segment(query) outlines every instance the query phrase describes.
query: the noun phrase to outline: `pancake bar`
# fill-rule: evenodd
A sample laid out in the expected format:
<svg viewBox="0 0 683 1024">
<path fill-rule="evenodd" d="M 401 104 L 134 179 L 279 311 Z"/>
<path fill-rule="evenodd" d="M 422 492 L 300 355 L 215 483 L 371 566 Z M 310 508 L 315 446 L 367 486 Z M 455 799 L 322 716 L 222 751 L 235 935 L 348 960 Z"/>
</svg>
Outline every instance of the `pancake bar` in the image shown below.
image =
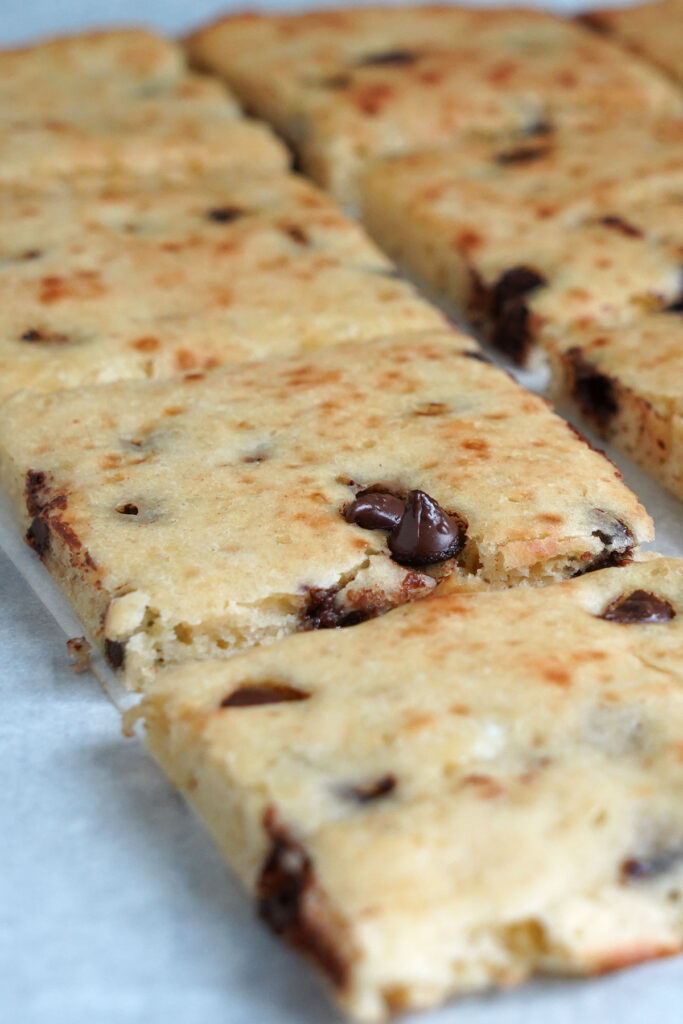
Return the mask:
<svg viewBox="0 0 683 1024">
<path fill-rule="evenodd" d="M 149 747 L 168 775 L 197 809 L 253 899 L 263 922 L 318 966 L 344 1009 L 360 1021 L 377 1021 L 400 1011 L 427 1008 L 452 995 L 517 983 L 531 974 L 594 974 L 678 951 L 683 943 L 683 759 L 680 752 L 683 723 L 683 569 L 680 561 L 657 559 L 546 587 L 429 597 L 350 630 L 299 636 L 228 661 L 193 664 L 161 675 L 143 703 Z"/>
<path fill-rule="evenodd" d="M 550 582 L 607 565 L 627 563 L 639 543 L 652 538 L 651 521 L 610 462 L 583 442 L 545 403 L 485 361 L 473 340 L 454 331 L 401 336 L 265 362 L 239 365 L 159 382 L 133 381 L 45 394 L 18 393 L 0 409 L 0 479 L 16 508 L 28 540 L 66 590 L 84 624 L 131 687 L 144 685 L 162 665 L 218 656 L 299 630 L 349 626 L 430 592 L 438 584 L 457 588 Z"/>
<path fill-rule="evenodd" d="M 681 93 L 655 69 L 574 23 L 540 12 L 513 10 L 481 11 L 442 6 L 348 9 L 289 15 L 241 15 L 228 17 L 191 36 L 187 43 L 191 59 L 201 68 L 222 74 L 249 111 L 271 123 L 295 150 L 303 170 L 344 202 L 356 201 L 356 177 L 366 163 L 385 155 L 450 144 L 468 130 L 491 135 L 507 130 L 534 134 L 547 127 L 639 120 L 646 114 L 681 111 Z"/>
<path fill-rule="evenodd" d="M 367 340 L 391 332 L 444 327 L 443 315 L 418 297 L 413 286 L 398 278 L 392 266 L 357 225 L 342 215 L 329 198 L 299 177 L 280 175 L 268 177 L 215 175 L 181 188 L 111 190 L 102 196 L 50 196 L 0 200 L 3 231 L 0 243 L 0 303 L 4 311 L 0 336 L 0 398 L 22 388 L 48 390 L 134 377 L 160 377 L 242 360 Z"/>
<path fill-rule="evenodd" d="M 284 170 L 288 160 L 283 148 L 266 127 L 242 119 L 238 105 L 218 82 L 188 72 L 179 46 L 140 28 L 58 38 L 22 49 L 0 51 L 0 186 L 26 193 L 58 188 L 99 190 L 124 178 L 154 176 L 155 182 L 190 177 L 202 170 L 214 168 Z"/>
</svg>

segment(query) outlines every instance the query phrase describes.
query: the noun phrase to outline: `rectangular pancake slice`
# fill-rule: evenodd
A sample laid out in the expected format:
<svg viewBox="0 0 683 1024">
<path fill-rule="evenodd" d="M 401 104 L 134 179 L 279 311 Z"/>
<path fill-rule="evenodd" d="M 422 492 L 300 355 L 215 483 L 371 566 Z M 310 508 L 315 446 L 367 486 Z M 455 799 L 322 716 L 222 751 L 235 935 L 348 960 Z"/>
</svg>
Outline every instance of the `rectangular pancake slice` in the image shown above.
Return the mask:
<svg viewBox="0 0 683 1024">
<path fill-rule="evenodd" d="M 29 541 L 65 589 L 85 626 L 130 686 L 144 685 L 162 665 L 232 653 L 238 648 L 275 639 L 293 631 L 350 625 L 431 591 L 438 584 L 458 587 L 547 582 L 629 560 L 639 543 L 652 539 L 652 522 L 611 463 L 581 440 L 547 405 L 483 359 L 475 342 L 457 331 L 402 336 L 200 373 L 160 382 L 132 381 L 44 394 L 18 393 L 0 409 L 0 478 L 19 515 Z"/>
<path fill-rule="evenodd" d="M 394 268 L 356 224 L 345 217 L 328 197 L 301 178 L 285 174 L 273 176 L 210 175 L 190 187 L 111 190 L 100 196 L 64 195 L 0 199 L 3 230 L 0 239 L 0 398 L 23 388 L 48 390 L 134 377 L 161 377 L 232 362 L 363 340 L 393 332 L 444 327 L 444 318 L 395 273 Z"/>
<path fill-rule="evenodd" d="M 638 120 L 647 114 L 681 111 L 681 93 L 655 69 L 577 24 L 540 12 L 513 10 L 476 10 L 443 6 L 346 9 L 299 14 L 231 16 L 195 33 L 187 42 L 190 56 L 197 66 L 223 75 L 249 111 L 270 122 L 293 147 L 304 171 L 344 202 L 356 201 L 356 177 L 362 168 L 377 157 L 448 144 L 470 129 L 487 135 L 509 129 L 533 134 L 543 127 Z"/>
<path fill-rule="evenodd" d="M 683 82 L 683 0 L 652 0 L 648 3 L 622 8 L 610 8 L 583 14 L 579 19 L 582 23 L 600 32 L 614 37 L 634 52 L 651 61 L 675 77 L 678 81 Z"/>
<path fill-rule="evenodd" d="M 0 187 L 29 193 L 61 185 L 70 188 L 103 188 L 107 181 L 131 175 L 166 179 L 190 176 L 206 168 L 284 170 L 288 159 L 283 147 L 265 126 L 242 119 L 238 105 L 219 83 L 187 71 L 181 49 L 175 44 L 140 28 L 58 38 L 22 49 L 0 51 Z"/>
<path fill-rule="evenodd" d="M 364 176 L 364 220 L 374 238 L 434 295 L 457 307 L 506 355 L 520 364 L 532 359 L 537 342 L 550 354 L 572 348 L 574 333 L 606 339 L 600 359 L 629 407 L 622 418 L 610 404 L 611 429 L 603 415 L 605 432 L 664 483 L 680 495 L 683 453 L 675 438 L 683 385 L 680 361 L 683 229 L 683 122 L 661 121 L 635 128 L 558 134 L 504 144 L 472 140 L 448 151 L 418 153 L 377 164 Z"/>
<path fill-rule="evenodd" d="M 149 749 L 198 811 L 254 900 L 261 920 L 318 966 L 344 1010 L 360 1021 L 379 1021 L 397 1012 L 429 1007 L 450 996 L 519 982 L 533 973 L 592 974 L 675 952 L 683 946 L 683 563 L 657 558 L 550 586 L 429 597 L 350 630 L 296 636 L 224 662 L 210 661 L 162 674 L 143 702 Z"/>
<path fill-rule="evenodd" d="M 568 396 L 581 414 L 600 435 L 613 442 L 683 500 L 683 317 L 680 310 L 672 313 L 655 313 L 640 318 L 634 324 L 617 328 L 604 328 L 598 325 L 545 334 L 543 340 L 554 374 L 555 389 L 559 399 Z"/>
</svg>

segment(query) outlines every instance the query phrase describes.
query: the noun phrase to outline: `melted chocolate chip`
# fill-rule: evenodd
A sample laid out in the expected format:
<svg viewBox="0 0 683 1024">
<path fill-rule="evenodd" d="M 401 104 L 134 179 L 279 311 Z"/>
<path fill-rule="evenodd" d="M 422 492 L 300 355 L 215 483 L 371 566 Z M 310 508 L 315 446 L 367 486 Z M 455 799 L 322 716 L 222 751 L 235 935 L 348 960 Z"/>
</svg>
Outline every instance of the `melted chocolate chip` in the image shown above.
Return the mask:
<svg viewBox="0 0 683 1024">
<path fill-rule="evenodd" d="M 281 936 L 295 948 L 312 958 L 337 987 L 344 987 L 349 969 L 320 924 L 319 917 L 315 918 L 308 911 L 309 896 L 315 895 L 316 881 L 312 860 L 303 847 L 277 819 L 273 808 L 269 808 L 264 815 L 264 826 L 270 838 L 270 847 L 260 872 L 256 888 L 258 916 L 272 931 Z"/>
<path fill-rule="evenodd" d="M 307 700 L 311 694 L 287 684 L 274 682 L 264 682 L 260 683 L 242 685 L 221 701 L 220 708 L 240 708 L 287 702 Z"/>
<path fill-rule="evenodd" d="M 40 342 L 44 340 L 42 333 L 38 330 L 34 329 L 30 329 L 21 334 L 21 340 L 27 342 Z"/>
<path fill-rule="evenodd" d="M 116 508 L 117 513 L 124 515 L 128 515 L 137 516 L 139 512 L 139 509 L 137 505 L 133 503 L 126 503 Z"/>
<path fill-rule="evenodd" d="M 624 881 L 635 881 L 648 880 L 666 873 L 677 866 L 683 858 L 683 845 L 678 845 L 667 849 L 663 849 L 646 857 L 632 858 L 624 861 L 621 867 L 621 876 Z"/>
<path fill-rule="evenodd" d="M 418 56 L 415 52 L 403 49 L 397 49 L 395 50 L 382 52 L 367 55 L 356 62 L 357 66 L 361 67 L 372 66 L 388 66 L 397 67 L 408 66 L 414 63 L 418 60 Z"/>
<path fill-rule="evenodd" d="M 365 612 L 359 609 L 348 611 L 339 608 L 336 603 L 337 587 L 325 588 L 311 588 L 308 592 L 308 599 L 301 618 L 301 628 L 305 631 L 342 628 L 358 624 L 371 617 L 376 612 Z"/>
<path fill-rule="evenodd" d="M 570 385 L 572 395 L 584 414 L 594 420 L 598 426 L 604 428 L 612 417 L 617 413 L 619 408 L 613 379 L 601 372 L 585 358 L 581 349 L 577 347 L 573 347 L 568 350 L 566 357 L 573 379 Z"/>
<path fill-rule="evenodd" d="M 522 164 L 530 163 L 543 157 L 548 154 L 548 148 L 544 146 L 520 146 L 512 149 L 499 152 L 494 158 L 496 163 L 503 166 Z"/>
<path fill-rule="evenodd" d="M 37 515 L 45 506 L 45 489 L 47 482 L 46 474 L 42 471 L 28 470 L 26 477 L 25 490 L 27 509 L 30 515 Z"/>
<path fill-rule="evenodd" d="M 345 515 L 347 522 L 354 523 L 364 529 L 373 530 L 377 529 L 386 530 L 393 530 L 398 526 L 405 511 L 406 505 L 405 501 L 388 493 L 373 492 L 360 496 L 353 501 L 346 510 Z"/>
<path fill-rule="evenodd" d="M 41 557 L 46 554 L 50 547 L 50 535 L 48 523 L 38 514 L 33 519 L 25 535 L 25 539 L 29 546 Z"/>
<path fill-rule="evenodd" d="M 207 217 L 212 221 L 219 223 L 230 223 L 244 216 L 245 211 L 239 207 L 233 206 L 226 206 L 210 209 L 207 213 Z"/>
<path fill-rule="evenodd" d="M 639 589 L 627 595 L 623 595 L 611 602 L 600 617 L 608 621 L 624 624 L 649 623 L 661 623 L 671 620 L 677 614 L 671 604 L 666 600 L 650 592 Z"/>
<path fill-rule="evenodd" d="M 113 669 L 119 669 L 123 666 L 125 658 L 125 643 L 106 638 L 104 644 L 104 651 L 106 659 Z"/>
<path fill-rule="evenodd" d="M 620 217 L 613 215 L 602 217 L 599 222 L 603 225 L 614 229 L 618 231 L 622 234 L 628 237 L 642 238 L 643 234 L 641 230 L 635 227 Z"/>
<path fill-rule="evenodd" d="M 350 786 L 344 790 L 344 795 L 353 799 L 361 804 L 368 803 L 388 795 L 396 788 L 397 782 L 395 776 L 388 774 L 370 782 L 354 786 Z"/>
<path fill-rule="evenodd" d="M 408 496 L 404 513 L 399 524 L 389 536 L 388 545 L 394 560 L 404 565 L 417 566 L 440 562 L 457 555 L 464 545 L 466 529 L 461 519 L 449 515 L 425 492 L 413 489 Z"/>
<path fill-rule="evenodd" d="M 21 340 L 30 343 L 66 344 L 70 339 L 67 335 L 55 332 L 47 332 L 35 329 L 30 329 L 21 334 Z"/>
<path fill-rule="evenodd" d="M 536 271 L 526 266 L 516 266 L 503 273 L 494 286 L 491 295 L 491 310 L 494 321 L 494 327 L 491 340 L 493 344 L 517 363 L 524 363 L 532 340 L 530 332 L 530 316 L 526 298 L 529 294 L 546 284 L 546 279 Z"/>
</svg>

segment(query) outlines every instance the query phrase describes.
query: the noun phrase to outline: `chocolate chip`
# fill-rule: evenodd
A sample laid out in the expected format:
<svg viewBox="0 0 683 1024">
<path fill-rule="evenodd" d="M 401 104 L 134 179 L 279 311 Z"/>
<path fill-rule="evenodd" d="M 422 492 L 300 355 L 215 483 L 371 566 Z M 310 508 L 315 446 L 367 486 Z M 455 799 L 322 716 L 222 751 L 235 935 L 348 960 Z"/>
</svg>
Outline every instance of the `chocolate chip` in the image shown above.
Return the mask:
<svg viewBox="0 0 683 1024">
<path fill-rule="evenodd" d="M 395 776 L 388 774 L 370 782 L 348 787 L 343 790 L 344 795 L 362 804 L 367 803 L 388 795 L 396 788 L 397 782 Z"/>
<path fill-rule="evenodd" d="M 552 124 L 548 121 L 540 119 L 526 126 L 523 134 L 528 137 L 535 137 L 549 135 L 554 131 Z"/>
<path fill-rule="evenodd" d="M 430 564 L 443 561 L 456 555 L 464 545 L 466 531 L 463 521 L 448 514 L 431 497 L 421 490 L 412 490 L 408 496 L 404 513 L 399 524 L 389 536 L 388 545 L 394 559 L 401 564 L 415 566 Z"/>
<path fill-rule="evenodd" d="M 391 66 L 395 67 L 408 66 L 414 63 L 418 60 L 418 56 L 415 52 L 403 49 L 397 49 L 395 50 L 369 54 L 355 62 L 358 67 L 375 66 Z"/>
<path fill-rule="evenodd" d="M 584 414 L 594 420 L 600 428 L 604 428 L 619 409 L 614 382 L 610 377 L 597 369 L 595 365 L 588 361 L 579 347 L 571 347 L 566 354 L 566 361 L 571 373 L 572 378 L 569 383 L 571 393 Z"/>
<path fill-rule="evenodd" d="M 39 556 L 43 556 L 50 549 L 50 535 L 48 523 L 38 514 L 33 519 L 25 535 L 25 539 L 29 546 L 33 548 Z"/>
<path fill-rule="evenodd" d="M 245 211 L 237 206 L 225 206 L 211 209 L 207 212 L 207 217 L 212 221 L 219 223 L 230 223 L 245 215 Z"/>
<path fill-rule="evenodd" d="M 613 215 L 609 215 L 598 220 L 603 225 L 615 229 L 625 236 L 641 238 L 643 236 L 643 232 L 618 216 Z"/>
<path fill-rule="evenodd" d="M 27 509 L 30 515 L 37 515 L 45 506 L 45 490 L 47 483 L 47 477 L 44 471 L 36 471 L 29 469 L 26 476 L 25 487 L 25 493 Z"/>
<path fill-rule="evenodd" d="M 244 684 L 234 691 L 221 701 L 220 708 L 240 708 L 270 704 L 305 700 L 311 697 L 309 693 L 287 684 L 267 681 L 262 683 Z"/>
<path fill-rule="evenodd" d="M 359 624 L 377 613 L 373 610 L 365 611 L 358 609 L 346 611 L 337 606 L 336 598 L 339 588 L 335 586 L 327 589 L 321 588 L 310 588 L 308 592 L 308 598 L 301 615 L 301 630 L 307 631 L 342 628 Z"/>
<path fill-rule="evenodd" d="M 310 238 L 303 229 L 296 225 L 286 225 L 281 229 L 296 243 L 302 246 L 306 246 L 310 244 Z"/>
<path fill-rule="evenodd" d="M 635 545 L 635 539 L 632 532 L 624 522 L 604 510 L 595 508 L 592 512 L 601 524 L 592 530 L 592 535 L 598 538 L 604 546 L 603 551 L 592 558 L 577 571 L 573 576 L 579 576 L 605 568 L 624 566 L 632 561 L 633 549 Z"/>
<path fill-rule="evenodd" d="M 137 516 L 139 512 L 138 506 L 133 503 L 126 503 L 116 508 L 117 513 L 124 515 L 128 515 Z"/>
<path fill-rule="evenodd" d="M 661 623 L 671 620 L 677 614 L 671 604 L 666 600 L 650 592 L 639 589 L 627 595 L 623 595 L 611 602 L 600 617 L 608 621 L 624 624 L 649 623 Z"/>
<path fill-rule="evenodd" d="M 549 151 L 547 146 L 520 146 L 512 149 L 501 151 L 495 155 L 494 159 L 497 164 L 504 166 L 529 163 L 539 159 L 547 155 Z"/>
<path fill-rule="evenodd" d="M 62 344 L 68 343 L 69 337 L 64 334 L 56 332 L 47 332 L 35 329 L 30 329 L 21 334 L 21 340 L 25 342 L 34 343 L 39 343 Z"/>
<path fill-rule="evenodd" d="M 303 846 L 293 838 L 288 829 L 278 822 L 273 808 L 269 808 L 264 815 L 264 827 L 270 838 L 270 847 L 260 872 L 256 887 L 258 916 L 272 931 L 281 936 L 295 948 L 312 958 L 338 988 L 344 987 L 349 969 L 320 923 L 319 913 L 314 917 L 308 913 L 309 897 L 316 895 L 316 882 L 313 863 Z"/>
<path fill-rule="evenodd" d="M 105 657 L 113 669 L 118 669 L 123 666 L 125 658 L 125 643 L 113 640 L 107 638 L 104 642 L 104 649 Z"/>
<path fill-rule="evenodd" d="M 678 866 L 683 857 L 683 844 L 655 852 L 649 856 L 629 859 L 623 862 L 621 866 L 622 881 L 639 881 L 648 880 L 663 874 Z"/>
<path fill-rule="evenodd" d="M 386 530 L 392 530 L 398 526 L 405 511 L 406 505 L 405 501 L 388 493 L 372 492 L 358 497 L 346 508 L 345 517 L 347 522 L 355 524 L 364 529 L 373 530 L 377 529 Z"/>
<path fill-rule="evenodd" d="M 27 250 L 20 255 L 22 260 L 30 261 L 41 258 L 43 254 L 41 250 L 34 249 L 32 250 Z"/>
<path fill-rule="evenodd" d="M 493 344 L 516 362 L 521 363 L 525 361 L 532 340 L 530 330 L 530 316 L 525 297 L 547 283 L 545 278 L 532 268 L 520 265 L 503 273 L 493 287 L 491 295 L 491 311 L 494 321 L 494 327 L 491 340 Z"/>
</svg>

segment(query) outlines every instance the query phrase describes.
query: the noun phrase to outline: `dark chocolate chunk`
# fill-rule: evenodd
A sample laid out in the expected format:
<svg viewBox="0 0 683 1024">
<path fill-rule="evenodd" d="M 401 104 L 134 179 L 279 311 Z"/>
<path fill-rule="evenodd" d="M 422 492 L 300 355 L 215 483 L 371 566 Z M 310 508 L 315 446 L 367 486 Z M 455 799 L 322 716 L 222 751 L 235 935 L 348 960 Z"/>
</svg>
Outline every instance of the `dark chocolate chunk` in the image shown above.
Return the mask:
<svg viewBox="0 0 683 1024">
<path fill-rule="evenodd" d="M 316 894 L 316 882 L 313 863 L 303 846 L 293 838 L 288 829 L 278 823 L 274 809 L 270 807 L 264 815 L 264 827 L 270 839 L 270 847 L 260 872 L 256 888 L 258 916 L 270 929 L 312 960 L 323 970 L 337 987 L 343 987 L 347 979 L 348 967 L 321 925 L 319 908 L 315 918 L 309 911 L 309 897 Z"/>
<path fill-rule="evenodd" d="M 221 701 L 220 708 L 240 708 L 270 704 L 305 700 L 310 697 L 310 693 L 284 683 L 264 681 L 260 683 L 244 684 L 234 691 Z"/>
<path fill-rule="evenodd" d="M 395 789 L 397 784 L 396 779 L 393 775 L 388 774 L 370 782 L 348 787 L 344 789 L 344 795 L 351 798 L 360 803 L 367 803 L 388 795 Z"/>
<path fill-rule="evenodd" d="M 632 561 L 633 549 L 635 545 L 635 539 L 632 532 L 624 522 L 601 509 L 595 508 L 594 513 L 600 524 L 592 531 L 592 535 L 598 538 L 604 546 L 603 551 L 592 558 L 581 568 L 573 576 L 579 576 L 605 568 L 623 566 Z"/>
<path fill-rule="evenodd" d="M 529 310 L 525 298 L 538 288 L 546 284 L 546 279 L 536 271 L 526 266 L 516 266 L 503 273 L 494 286 L 491 295 L 491 311 L 494 321 L 494 327 L 491 340 L 493 344 L 516 362 L 521 363 L 525 361 L 531 343 Z"/>
<path fill-rule="evenodd" d="M 30 329 L 21 334 L 21 340 L 27 342 L 40 342 L 44 340 L 43 335 L 39 330 L 35 329 Z"/>
<path fill-rule="evenodd" d="M 30 515 L 36 515 L 46 506 L 45 497 L 45 490 L 47 482 L 46 474 L 42 471 L 28 470 L 26 477 L 25 490 L 27 509 Z"/>
<path fill-rule="evenodd" d="M 443 509 L 431 497 L 421 490 L 412 490 L 408 496 L 404 513 L 399 524 L 389 536 L 388 545 L 394 560 L 404 565 L 417 566 L 440 562 L 457 555 L 464 545 L 466 530 L 462 520 L 450 515 Z"/>
<path fill-rule="evenodd" d="M 530 163 L 548 154 L 548 146 L 529 146 L 519 146 L 512 149 L 501 151 L 495 155 L 494 159 L 496 163 L 502 166 Z"/>
<path fill-rule="evenodd" d="M 337 606 L 336 599 L 339 587 L 325 588 L 310 588 L 308 592 L 308 599 L 301 617 L 301 628 L 305 631 L 342 628 L 358 624 L 377 613 L 358 609 L 350 611 L 345 611 Z"/>
<path fill-rule="evenodd" d="M 584 414 L 596 422 L 599 427 L 605 428 L 609 421 L 619 410 L 615 386 L 612 378 L 598 370 L 596 366 L 588 361 L 579 347 L 571 347 L 566 354 L 567 363 L 571 371 L 570 390 L 572 395 Z"/>
<path fill-rule="evenodd" d="M 137 505 L 133 503 L 126 503 L 116 508 L 117 513 L 124 515 L 128 515 L 137 516 L 139 512 L 139 509 Z"/>
<path fill-rule="evenodd" d="M 370 54 L 358 60 L 355 64 L 360 67 L 373 66 L 388 66 L 397 67 L 408 66 L 414 63 L 418 60 L 418 54 L 412 51 L 401 49 Z"/>
<path fill-rule="evenodd" d="M 118 669 L 123 666 L 125 658 L 125 643 L 106 638 L 104 644 L 104 651 L 106 659 L 114 669 Z"/>
<path fill-rule="evenodd" d="M 627 595 L 623 595 L 611 602 L 600 617 L 608 621 L 625 624 L 648 623 L 662 623 L 670 620 L 675 617 L 676 613 L 672 605 L 666 600 L 650 592 L 639 589 Z"/>
<path fill-rule="evenodd" d="M 600 219 L 599 223 L 608 227 L 613 228 L 622 234 L 628 237 L 635 237 L 640 238 L 643 234 L 641 230 L 628 223 L 627 221 L 615 215 L 608 215 Z"/>
<path fill-rule="evenodd" d="M 622 881 L 645 881 L 663 874 L 678 866 L 683 857 L 683 844 L 657 851 L 646 857 L 631 858 L 623 862 L 621 866 Z"/>
<path fill-rule="evenodd" d="M 398 526 L 405 511 L 406 505 L 405 501 L 389 493 L 371 492 L 358 497 L 346 508 L 345 517 L 348 523 L 354 523 L 363 529 L 374 530 L 392 530 Z"/>
<path fill-rule="evenodd" d="M 25 535 L 25 539 L 29 546 L 33 548 L 39 556 L 43 556 L 50 548 L 50 536 L 49 527 L 47 521 L 38 514 L 33 519 Z"/>
<path fill-rule="evenodd" d="M 219 223 L 230 223 L 244 216 L 245 211 L 239 207 L 233 206 L 226 206 L 210 209 L 207 213 L 207 217 L 212 221 Z"/>
</svg>

